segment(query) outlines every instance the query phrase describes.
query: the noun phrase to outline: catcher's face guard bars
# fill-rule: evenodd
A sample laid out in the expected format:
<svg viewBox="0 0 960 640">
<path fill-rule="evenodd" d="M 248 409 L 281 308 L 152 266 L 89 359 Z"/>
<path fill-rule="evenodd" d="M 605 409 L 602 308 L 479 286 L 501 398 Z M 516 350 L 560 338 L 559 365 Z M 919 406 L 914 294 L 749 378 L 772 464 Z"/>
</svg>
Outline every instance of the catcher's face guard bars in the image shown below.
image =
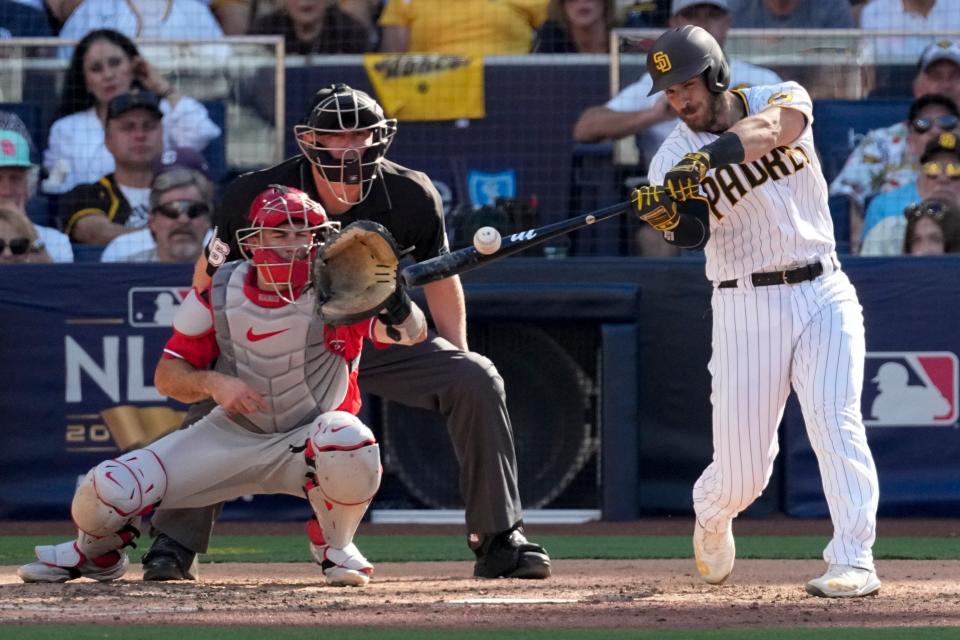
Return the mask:
<svg viewBox="0 0 960 640">
<path fill-rule="evenodd" d="M 299 294 L 312 280 L 312 264 L 318 249 L 326 240 L 329 235 L 339 229 L 339 223 L 329 222 L 321 225 L 301 227 L 285 225 L 278 227 L 251 227 L 237 230 L 237 242 L 242 254 L 257 270 L 258 281 L 267 285 L 284 301 L 292 304 Z"/>
</svg>

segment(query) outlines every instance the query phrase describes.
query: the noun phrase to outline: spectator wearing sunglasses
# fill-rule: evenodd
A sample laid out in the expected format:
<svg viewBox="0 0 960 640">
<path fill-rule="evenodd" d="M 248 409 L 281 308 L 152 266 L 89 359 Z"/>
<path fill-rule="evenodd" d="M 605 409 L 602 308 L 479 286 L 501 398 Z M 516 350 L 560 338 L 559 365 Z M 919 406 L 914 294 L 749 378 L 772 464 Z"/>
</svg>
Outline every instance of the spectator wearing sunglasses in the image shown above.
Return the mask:
<svg viewBox="0 0 960 640">
<path fill-rule="evenodd" d="M 163 153 L 162 112 L 158 95 L 146 90 L 122 94 L 111 99 L 107 107 L 105 128 L 105 143 L 115 160 L 115 170 L 93 183 L 80 185 L 69 192 L 63 199 L 59 212 L 61 226 L 74 243 L 104 245 L 121 235 L 146 226 L 149 207 L 148 203 L 154 165 Z"/>
<path fill-rule="evenodd" d="M 948 253 L 960 253 L 960 214 L 956 207 L 935 199 L 930 199 L 907 207 L 904 212 L 906 223 L 903 250 L 904 255 L 940 255 Z"/>
<path fill-rule="evenodd" d="M 52 261 L 43 245 L 39 240 L 36 232 L 28 218 L 10 208 L 0 207 L 0 264 L 48 263 Z"/>
<path fill-rule="evenodd" d="M 155 176 L 152 182 L 149 201 L 150 209 L 146 228 L 120 236 L 107 245 L 101 257 L 101 262 L 196 262 L 211 230 L 212 183 L 209 178 L 208 167 L 202 156 L 191 149 L 183 148 L 165 152 L 155 166 Z"/>
<path fill-rule="evenodd" d="M 910 146 L 911 132 L 910 123 L 918 117 L 916 102 L 911 107 L 908 118 L 891 126 L 873 130 L 867 133 L 848 158 L 842 170 L 830 186 L 830 195 L 845 195 L 850 203 L 851 243 L 855 251 L 862 234 L 863 213 L 869 200 L 877 194 L 895 189 L 913 180 L 916 174 L 918 157 L 923 148 L 923 144 Z M 954 106 L 948 111 L 957 116 L 956 106 L 960 101 L 960 43 L 942 39 L 928 46 L 920 57 L 915 78 L 912 83 L 912 95 L 918 100 L 927 95 L 947 96 Z"/>
<path fill-rule="evenodd" d="M 941 132 L 937 137 L 929 142 L 920 158 L 920 171 L 916 180 L 896 190 L 877 196 L 869 205 L 864 225 L 865 230 L 861 254 L 866 255 L 901 255 L 905 235 L 906 221 L 902 213 L 910 204 L 933 198 L 951 205 L 960 202 L 960 140 L 955 132 Z"/>
<path fill-rule="evenodd" d="M 44 247 L 46 254 L 50 256 L 54 262 L 73 262 L 74 257 L 69 238 L 64 234 L 53 228 L 33 223 L 28 214 L 28 203 L 36 193 L 40 168 L 31 161 L 32 142 L 29 131 L 18 116 L 12 113 L 0 111 L 0 207 L 20 215 L 35 233 L 38 246 Z M 35 208 L 42 213 L 41 219 L 47 217 L 47 202 L 41 198 L 35 201 L 39 206 Z"/>
</svg>

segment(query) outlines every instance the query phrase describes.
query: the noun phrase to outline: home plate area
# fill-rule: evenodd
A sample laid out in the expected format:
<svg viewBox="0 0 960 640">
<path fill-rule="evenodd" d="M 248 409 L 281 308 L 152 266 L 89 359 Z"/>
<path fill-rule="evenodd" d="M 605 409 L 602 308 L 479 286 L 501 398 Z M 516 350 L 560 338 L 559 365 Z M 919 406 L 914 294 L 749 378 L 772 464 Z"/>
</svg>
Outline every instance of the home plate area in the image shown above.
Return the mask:
<svg viewBox="0 0 960 640">
<path fill-rule="evenodd" d="M 720 587 L 707 586 L 695 573 L 692 560 L 554 560 L 554 576 L 545 581 L 483 580 L 471 578 L 472 562 L 379 563 L 373 581 L 364 588 L 327 587 L 315 565 L 304 563 L 243 564 L 235 563 L 203 564 L 200 582 L 143 583 L 137 564 L 121 581 L 100 584 L 86 579 L 60 585 L 21 583 L 13 566 L 0 567 L 0 623 L 60 623 L 252 625 L 284 625 L 336 627 L 393 626 L 432 628 L 710 628 L 865 626 L 960 626 L 960 561 L 888 561 L 877 563 L 884 584 L 878 597 L 830 601 L 806 595 L 804 582 L 822 571 L 822 562 L 813 560 L 738 560 L 731 581 Z"/>
</svg>

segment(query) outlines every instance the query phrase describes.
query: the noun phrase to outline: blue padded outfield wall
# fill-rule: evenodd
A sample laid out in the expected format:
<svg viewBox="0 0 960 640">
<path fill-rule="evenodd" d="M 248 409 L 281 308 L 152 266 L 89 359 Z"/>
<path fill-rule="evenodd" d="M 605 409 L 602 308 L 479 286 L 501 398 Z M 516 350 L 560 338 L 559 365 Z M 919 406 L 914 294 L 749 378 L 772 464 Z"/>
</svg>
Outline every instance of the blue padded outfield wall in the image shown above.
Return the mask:
<svg viewBox="0 0 960 640">
<path fill-rule="evenodd" d="M 573 468 L 558 481 L 564 490 L 524 498 L 545 507 L 599 507 L 608 519 L 623 520 L 648 515 L 691 512 L 691 485 L 710 457 L 709 359 L 709 291 L 699 258 L 668 260 L 511 258 L 465 275 L 473 341 L 478 350 L 490 350 L 505 376 L 521 454 L 521 481 L 529 491 L 557 455 Z M 2 377 L 0 451 L 0 519 L 65 518 L 77 477 L 96 462 L 120 452 L 101 413 L 128 404 L 128 413 L 165 404 L 152 387 L 152 368 L 169 331 L 169 318 L 182 298 L 191 269 L 179 266 L 137 265 L 109 268 L 94 264 L 5 267 L 0 285 L 0 373 Z M 863 408 L 881 479 L 882 515 L 955 515 L 960 507 L 957 355 L 960 351 L 960 260 L 947 258 L 846 258 L 844 266 L 859 290 L 866 316 L 868 353 Z M 750 512 L 825 516 L 817 466 L 807 444 L 801 417 L 794 406 L 788 410 L 781 430 L 782 452 L 771 486 Z M 256 499 L 228 505 L 226 519 L 280 519 L 305 517 L 306 505 L 293 498 Z M 389 475 L 374 507 L 418 506 L 416 480 Z M 576 390 L 581 378 L 584 397 L 570 428 L 550 411 L 565 398 L 550 395 L 550 387 Z M 397 456 L 406 446 L 395 427 L 383 448 L 388 472 L 404 466 Z M 559 432 L 584 440 L 570 451 L 552 447 Z M 381 434 L 389 412 L 376 410 L 363 416 Z M 434 451 L 414 449 L 422 468 L 438 464 Z M 547 355 L 574 373 L 569 376 L 546 362 Z M 523 344 L 503 343 L 503 336 L 521 337 Z"/>
</svg>

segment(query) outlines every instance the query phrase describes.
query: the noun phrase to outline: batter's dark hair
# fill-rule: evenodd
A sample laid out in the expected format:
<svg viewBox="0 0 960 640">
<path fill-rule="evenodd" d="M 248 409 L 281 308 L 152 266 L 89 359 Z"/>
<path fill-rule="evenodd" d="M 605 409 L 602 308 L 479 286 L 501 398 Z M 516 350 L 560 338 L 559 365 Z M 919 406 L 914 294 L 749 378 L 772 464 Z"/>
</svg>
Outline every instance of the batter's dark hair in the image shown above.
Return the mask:
<svg viewBox="0 0 960 640">
<path fill-rule="evenodd" d="M 70 64 L 65 75 L 60 104 L 55 117 L 60 118 L 81 111 L 85 110 L 94 105 L 94 97 L 86 85 L 83 68 L 85 58 L 88 51 L 93 44 L 99 41 L 104 40 L 122 49 L 127 56 L 132 59 L 140 55 L 138 48 L 131 40 L 121 33 L 110 29 L 100 29 L 89 32 L 75 47 Z M 132 86 L 143 89 L 139 81 L 135 79 Z"/>
</svg>

